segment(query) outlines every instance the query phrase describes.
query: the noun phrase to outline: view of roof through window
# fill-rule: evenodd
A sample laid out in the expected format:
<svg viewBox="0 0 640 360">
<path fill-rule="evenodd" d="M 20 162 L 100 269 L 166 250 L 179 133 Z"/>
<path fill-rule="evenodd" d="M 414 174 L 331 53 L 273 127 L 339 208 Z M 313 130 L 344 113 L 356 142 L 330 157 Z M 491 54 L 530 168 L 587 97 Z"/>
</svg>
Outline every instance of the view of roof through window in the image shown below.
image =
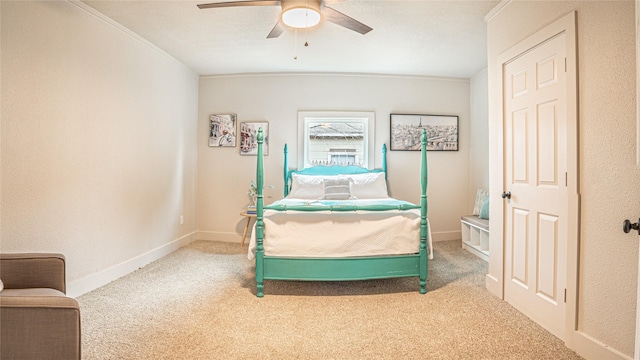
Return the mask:
<svg viewBox="0 0 640 360">
<path fill-rule="evenodd" d="M 365 122 L 348 119 L 332 119 L 329 121 L 312 121 L 308 123 L 309 145 L 309 159 L 312 166 L 323 165 L 351 165 L 364 166 L 364 146 Z"/>
</svg>

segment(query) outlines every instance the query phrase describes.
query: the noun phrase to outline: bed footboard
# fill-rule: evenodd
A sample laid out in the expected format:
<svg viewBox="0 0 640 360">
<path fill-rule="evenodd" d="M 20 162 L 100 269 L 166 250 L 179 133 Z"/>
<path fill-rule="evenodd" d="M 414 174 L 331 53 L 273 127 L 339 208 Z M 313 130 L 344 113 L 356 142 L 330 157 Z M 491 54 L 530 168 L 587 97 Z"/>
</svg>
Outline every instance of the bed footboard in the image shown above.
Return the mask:
<svg viewBox="0 0 640 360">
<path fill-rule="evenodd" d="M 268 275 L 265 279 L 276 280 L 321 281 L 367 280 L 374 279 L 419 276 L 421 272 L 418 265 L 420 254 L 411 255 L 382 256 L 339 258 L 293 258 L 265 257 L 264 260 Z"/>
</svg>

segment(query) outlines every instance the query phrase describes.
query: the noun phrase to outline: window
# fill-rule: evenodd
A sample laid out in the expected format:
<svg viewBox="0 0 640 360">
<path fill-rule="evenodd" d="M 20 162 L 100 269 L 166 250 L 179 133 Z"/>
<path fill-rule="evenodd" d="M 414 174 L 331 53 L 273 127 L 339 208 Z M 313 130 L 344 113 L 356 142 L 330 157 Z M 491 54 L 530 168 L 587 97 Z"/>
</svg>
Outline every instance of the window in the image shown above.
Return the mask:
<svg viewBox="0 0 640 360">
<path fill-rule="evenodd" d="M 373 112 L 325 112 L 306 111 L 298 113 L 298 169 L 322 165 L 356 165 L 372 169 L 374 165 L 374 127 L 375 120 Z"/>
<path fill-rule="evenodd" d="M 355 165 L 362 166 L 356 153 L 356 149 L 330 149 L 328 155 L 329 156 L 327 160 L 330 164 L 345 165 Z"/>
</svg>

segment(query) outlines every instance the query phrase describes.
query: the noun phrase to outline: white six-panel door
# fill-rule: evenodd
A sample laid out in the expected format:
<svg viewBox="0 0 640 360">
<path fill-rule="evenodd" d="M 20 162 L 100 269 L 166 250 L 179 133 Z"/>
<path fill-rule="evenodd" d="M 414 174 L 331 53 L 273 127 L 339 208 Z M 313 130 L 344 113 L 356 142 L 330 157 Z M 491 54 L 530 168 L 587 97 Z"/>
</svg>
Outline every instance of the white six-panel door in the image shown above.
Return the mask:
<svg viewBox="0 0 640 360">
<path fill-rule="evenodd" d="M 503 66 L 504 142 L 505 196 L 509 191 L 511 198 L 505 198 L 504 217 L 505 235 L 504 292 L 505 300 L 551 332 L 562 339 L 565 331 L 565 302 L 567 245 L 566 241 L 567 227 L 567 127 L 564 97 L 566 92 L 565 55 L 565 35 L 561 34 L 525 52 Z"/>
</svg>

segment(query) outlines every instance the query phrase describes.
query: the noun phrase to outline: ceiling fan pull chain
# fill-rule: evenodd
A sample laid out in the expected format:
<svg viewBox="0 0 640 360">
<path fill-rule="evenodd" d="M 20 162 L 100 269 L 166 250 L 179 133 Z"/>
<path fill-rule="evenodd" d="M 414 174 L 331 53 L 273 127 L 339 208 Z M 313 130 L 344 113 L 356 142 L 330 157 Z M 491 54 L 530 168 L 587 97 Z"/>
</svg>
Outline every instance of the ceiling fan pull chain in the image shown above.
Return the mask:
<svg viewBox="0 0 640 360">
<path fill-rule="evenodd" d="M 307 47 L 309 46 L 308 39 L 308 28 L 305 28 L 305 42 L 304 46 Z"/>
<path fill-rule="evenodd" d="M 297 33 L 298 33 L 297 29 L 298 28 L 294 29 L 294 60 L 296 60 L 298 59 L 297 52 Z"/>
<path fill-rule="evenodd" d="M 308 12 L 308 2 L 306 2 L 305 5 L 306 9 L 305 18 L 305 42 L 304 46 L 307 47 L 309 46 L 308 41 L 308 31 L 309 27 L 308 20 L 309 15 Z"/>
</svg>

